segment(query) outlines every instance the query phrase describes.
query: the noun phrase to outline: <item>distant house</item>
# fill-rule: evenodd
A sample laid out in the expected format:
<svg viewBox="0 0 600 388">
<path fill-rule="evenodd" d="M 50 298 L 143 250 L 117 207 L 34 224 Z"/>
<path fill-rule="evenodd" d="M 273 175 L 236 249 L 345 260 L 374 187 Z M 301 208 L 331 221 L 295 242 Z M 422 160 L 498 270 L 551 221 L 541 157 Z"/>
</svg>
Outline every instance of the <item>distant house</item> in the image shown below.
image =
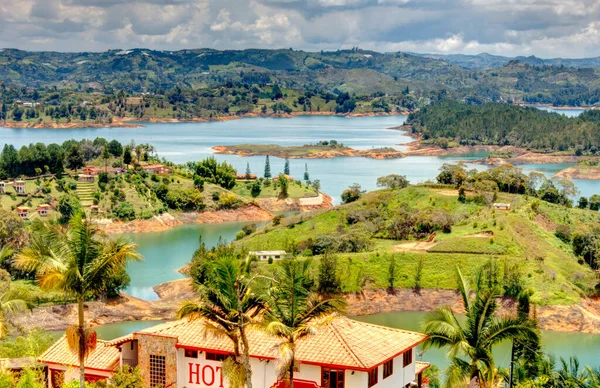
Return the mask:
<svg viewBox="0 0 600 388">
<path fill-rule="evenodd" d="M 152 164 L 154 165 L 148 165 L 142 166 L 143 170 L 150 174 L 165 175 L 172 174 L 174 170 L 170 167 L 160 164 Z"/>
<path fill-rule="evenodd" d="M 27 219 L 28 217 L 29 208 L 24 206 L 20 206 L 16 208 L 17 214 L 19 217 L 23 219 Z"/>
<path fill-rule="evenodd" d="M 83 174 L 79 174 L 78 176 L 78 180 L 79 182 L 88 183 L 93 183 L 94 181 L 94 177 L 93 175 Z"/>
<path fill-rule="evenodd" d="M 237 180 L 247 180 L 246 174 L 237 174 L 236 177 Z M 255 174 L 249 174 L 248 180 L 255 180 L 257 179 L 257 175 Z"/>
<path fill-rule="evenodd" d="M 274 260 L 280 260 L 284 258 L 286 254 L 286 251 L 250 251 L 248 256 L 256 256 L 259 260 L 264 261 L 268 260 L 271 258 Z"/>
<path fill-rule="evenodd" d="M 90 165 L 87 166 L 83 168 L 83 174 L 88 175 L 96 176 L 101 172 L 102 172 L 106 171 L 107 173 L 118 174 L 125 173 L 126 169 L 122 167 L 107 167 L 107 168 Z"/>
<path fill-rule="evenodd" d="M 37 206 L 37 211 L 40 216 L 44 217 L 48 215 L 50 209 L 50 205 L 48 204 L 41 204 Z"/>
<path fill-rule="evenodd" d="M 13 187 L 17 194 L 21 194 L 22 195 L 26 194 L 26 190 L 25 181 L 21 180 L 18 180 L 13 182 Z"/>
<path fill-rule="evenodd" d="M 511 205 L 508 203 L 494 203 L 493 206 L 494 209 L 499 210 L 510 210 Z"/>
</svg>

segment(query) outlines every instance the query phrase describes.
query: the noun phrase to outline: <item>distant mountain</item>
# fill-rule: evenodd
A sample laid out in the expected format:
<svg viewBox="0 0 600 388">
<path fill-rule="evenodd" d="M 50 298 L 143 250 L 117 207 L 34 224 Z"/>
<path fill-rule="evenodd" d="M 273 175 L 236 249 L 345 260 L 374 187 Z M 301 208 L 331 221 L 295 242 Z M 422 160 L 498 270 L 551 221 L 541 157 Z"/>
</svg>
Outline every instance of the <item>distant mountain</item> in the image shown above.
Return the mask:
<svg viewBox="0 0 600 388">
<path fill-rule="evenodd" d="M 565 58 L 559 58 L 545 59 L 532 56 L 524 57 L 526 56 L 510 57 L 500 56 L 483 53 L 476 55 L 452 54 L 448 55 L 434 54 L 426 54 L 410 53 L 412 55 L 441 60 L 469 69 L 476 70 L 486 70 L 499 68 L 507 65 L 510 61 L 515 60 L 532 65 L 539 66 L 561 66 L 579 68 L 600 67 L 600 57 L 575 59 Z"/>
</svg>

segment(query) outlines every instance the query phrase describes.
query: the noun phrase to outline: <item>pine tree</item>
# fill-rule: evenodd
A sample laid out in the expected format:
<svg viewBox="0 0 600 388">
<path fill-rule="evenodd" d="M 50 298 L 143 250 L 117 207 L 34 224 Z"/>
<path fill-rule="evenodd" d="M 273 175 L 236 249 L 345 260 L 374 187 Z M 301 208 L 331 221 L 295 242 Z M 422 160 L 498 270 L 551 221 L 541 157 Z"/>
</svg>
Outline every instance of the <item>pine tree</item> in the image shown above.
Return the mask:
<svg viewBox="0 0 600 388">
<path fill-rule="evenodd" d="M 305 163 L 305 169 L 304 176 L 304 180 L 307 181 L 310 179 L 307 166 L 307 163 Z"/>
<path fill-rule="evenodd" d="M 6 105 L 7 104 L 3 103 L 1 108 L 0 111 L 0 120 L 6 120 L 7 116 L 7 110 Z"/>
<path fill-rule="evenodd" d="M 272 177 L 271 172 L 269 158 L 268 154 L 266 157 L 266 159 L 264 173 L 264 177 L 268 179 Z"/>
<path fill-rule="evenodd" d="M 250 180 L 251 176 L 251 172 L 250 167 L 248 162 L 247 164 L 246 172 L 245 174 L 245 178 L 246 180 Z"/>
<path fill-rule="evenodd" d="M 284 174 L 289 176 L 290 175 L 290 171 L 289 160 L 287 157 L 285 160 L 284 170 Z"/>
</svg>

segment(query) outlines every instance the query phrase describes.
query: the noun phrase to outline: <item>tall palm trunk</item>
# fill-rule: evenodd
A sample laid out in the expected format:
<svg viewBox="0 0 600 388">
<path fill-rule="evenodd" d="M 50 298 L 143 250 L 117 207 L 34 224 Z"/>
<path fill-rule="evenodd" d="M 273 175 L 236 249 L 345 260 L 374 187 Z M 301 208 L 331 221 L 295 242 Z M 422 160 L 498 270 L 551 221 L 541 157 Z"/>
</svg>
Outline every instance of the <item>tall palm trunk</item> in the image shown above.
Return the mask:
<svg viewBox="0 0 600 388">
<path fill-rule="evenodd" d="M 289 388 L 293 388 L 294 386 L 294 380 L 293 382 L 294 377 L 294 373 L 295 355 L 295 346 L 292 339 L 290 342 L 292 345 L 292 356 L 293 354 L 289 367 Z"/>
<path fill-rule="evenodd" d="M 84 318 L 84 301 L 82 296 L 78 300 L 78 316 L 79 324 L 78 322 L 79 340 L 79 347 L 78 351 L 80 370 L 80 388 L 85 388 L 85 351 L 86 353 Z"/>
<path fill-rule="evenodd" d="M 243 366 L 246 372 L 246 388 L 252 388 L 252 371 L 250 362 L 249 351 L 249 344 L 246 335 L 245 331 L 242 327 L 240 330 L 240 339 L 242 343 L 242 351 L 241 353 Z"/>
</svg>

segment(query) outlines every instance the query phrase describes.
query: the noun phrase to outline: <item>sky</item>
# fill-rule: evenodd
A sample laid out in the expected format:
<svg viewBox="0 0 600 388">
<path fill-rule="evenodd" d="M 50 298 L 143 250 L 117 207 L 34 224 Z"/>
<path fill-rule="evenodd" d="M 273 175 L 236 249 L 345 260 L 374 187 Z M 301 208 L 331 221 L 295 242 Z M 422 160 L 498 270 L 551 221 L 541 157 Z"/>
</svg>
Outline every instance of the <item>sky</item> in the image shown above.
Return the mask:
<svg viewBox="0 0 600 388">
<path fill-rule="evenodd" d="M 558 57 L 578 58 L 600 56 L 600 0 L 136 0 L 0 0 L 0 47 L 28 50 L 81 51 L 101 51 L 112 49 L 145 48 L 164 50 L 192 48 L 240 49 L 245 48 L 290 48 L 314 51 L 357 47 L 382 52 L 400 51 L 445 54 L 476 54 L 484 52 L 505 56 L 534 55 L 545 58 Z"/>
</svg>

